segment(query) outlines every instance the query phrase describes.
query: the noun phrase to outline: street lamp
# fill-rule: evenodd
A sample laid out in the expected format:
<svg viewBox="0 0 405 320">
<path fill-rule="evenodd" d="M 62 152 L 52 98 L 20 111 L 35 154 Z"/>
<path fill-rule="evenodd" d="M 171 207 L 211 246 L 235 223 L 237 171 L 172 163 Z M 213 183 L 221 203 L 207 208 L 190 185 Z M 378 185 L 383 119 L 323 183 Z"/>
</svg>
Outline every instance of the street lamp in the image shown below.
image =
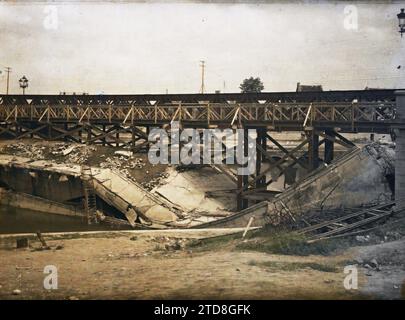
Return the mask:
<svg viewBox="0 0 405 320">
<path fill-rule="evenodd" d="M 19 84 L 21 89 L 22 87 L 23 92 L 23 96 L 25 94 L 25 90 L 28 86 L 28 80 L 24 75 L 20 80 L 19 78 Z"/>
<path fill-rule="evenodd" d="M 399 32 L 401 33 L 401 38 L 403 35 L 404 32 L 405 34 L 405 9 L 402 8 L 400 13 L 398 14 L 397 15 L 399 22 L 399 30 L 400 28 Z"/>
</svg>

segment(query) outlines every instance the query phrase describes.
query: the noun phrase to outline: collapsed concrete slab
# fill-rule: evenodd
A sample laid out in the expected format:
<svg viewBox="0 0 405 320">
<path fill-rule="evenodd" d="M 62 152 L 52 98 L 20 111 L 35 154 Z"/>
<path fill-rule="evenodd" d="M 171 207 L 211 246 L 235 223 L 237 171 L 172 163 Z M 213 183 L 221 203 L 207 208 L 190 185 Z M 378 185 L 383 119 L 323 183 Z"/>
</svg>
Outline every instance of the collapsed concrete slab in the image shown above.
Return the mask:
<svg viewBox="0 0 405 320">
<path fill-rule="evenodd" d="M 33 211 L 42 212 L 56 214 L 66 216 L 79 217 L 81 218 L 86 217 L 85 212 L 72 205 L 65 204 L 23 193 L 16 192 L 0 188 L 0 205 L 10 206 L 17 208 L 35 210 Z"/>
<path fill-rule="evenodd" d="M 240 211 L 227 217 L 194 226 L 194 228 L 214 228 L 218 227 L 225 228 L 242 228 L 247 226 L 250 224 L 251 227 L 261 227 L 268 223 L 269 221 L 267 213 L 268 211 L 268 203 L 264 201 L 250 207 Z"/>
<path fill-rule="evenodd" d="M 235 183 L 229 179 L 226 175 L 217 172 L 210 167 L 201 167 L 197 170 L 192 170 L 179 172 L 173 167 L 167 169 L 168 176 L 162 185 L 156 187 L 151 191 L 160 195 L 174 203 L 180 203 L 183 208 L 188 211 L 192 211 L 196 213 L 225 211 L 231 214 L 236 208 L 236 194 L 229 194 L 225 197 L 214 197 L 216 198 L 207 197 L 206 192 L 208 191 L 224 189 L 231 189 L 235 188 Z"/>
<path fill-rule="evenodd" d="M 128 179 L 109 169 L 105 169 L 93 168 L 94 187 L 97 195 L 120 211 L 124 213 L 131 225 L 135 225 L 135 221 L 138 214 L 146 223 L 157 224 L 164 224 L 175 221 L 179 218 L 174 211 L 180 210 L 171 204 L 159 198 L 147 191 L 135 182 Z"/>
<path fill-rule="evenodd" d="M 3 155 L 0 158 L 0 181 L 3 186 L 11 190 L 62 203 L 70 199 L 83 196 L 81 177 L 81 165 L 58 164 L 43 160 L 33 161 L 27 158 Z M 177 220 L 181 210 L 169 202 L 150 193 L 135 182 L 128 179 L 111 169 L 91 168 L 96 195 L 123 214 L 131 225 L 135 226 L 137 220 L 150 227 L 165 227 L 166 223 L 173 222 Z"/>
<path fill-rule="evenodd" d="M 317 170 L 300 182 L 292 186 L 269 202 L 264 202 L 237 213 L 222 210 L 227 206 L 229 199 L 213 200 L 206 198 L 204 192 L 214 187 L 219 190 L 223 183 L 222 177 L 202 169 L 197 172 L 175 173 L 169 176 L 167 184 L 153 190 L 157 193 L 150 192 L 136 182 L 109 168 L 91 168 L 91 175 L 96 195 L 107 204 L 122 213 L 131 226 L 144 226 L 150 228 L 185 228 L 219 226 L 228 227 L 244 227 L 253 216 L 253 226 L 261 226 L 268 222 L 276 223 L 282 220 L 293 220 L 298 216 L 314 210 L 343 207 L 354 207 L 391 200 L 394 171 L 394 150 L 378 144 L 372 144 L 361 149 L 355 148 L 329 165 Z M 73 164 L 59 164 L 49 161 L 37 160 L 9 155 L 0 155 L 0 187 L 52 201 L 66 205 L 72 199 L 80 199 L 83 194 L 81 165 Z M 179 197 L 190 200 L 177 205 Z M 7 199 L 16 204 L 17 200 L 9 194 Z M 48 202 L 40 205 L 49 206 Z M 72 206 L 67 211 L 73 212 Z M 211 213 L 205 216 L 204 212 Z"/>
<path fill-rule="evenodd" d="M 392 194 L 392 183 L 391 178 L 394 174 L 394 150 L 376 143 L 360 148 L 355 148 L 330 164 L 313 172 L 310 176 L 292 186 L 269 202 L 268 214 L 272 223 L 278 223 L 283 220 L 291 220 L 295 217 L 311 211 L 323 209 L 345 207 L 358 207 L 366 204 L 386 202 L 391 200 Z"/>
</svg>

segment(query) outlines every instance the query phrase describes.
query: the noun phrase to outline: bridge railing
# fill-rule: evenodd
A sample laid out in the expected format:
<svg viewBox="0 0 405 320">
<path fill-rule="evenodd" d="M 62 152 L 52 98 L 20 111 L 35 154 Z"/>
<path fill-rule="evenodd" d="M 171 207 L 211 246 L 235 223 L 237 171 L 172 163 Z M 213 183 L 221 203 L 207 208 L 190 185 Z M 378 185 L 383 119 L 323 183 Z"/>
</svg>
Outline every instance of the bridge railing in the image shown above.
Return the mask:
<svg viewBox="0 0 405 320">
<path fill-rule="evenodd" d="M 160 105 L 122 105 L 118 107 L 111 105 L 37 105 L 33 104 L 25 105 L 0 105 L 0 122 L 29 121 L 47 122 L 52 121 L 85 122 L 133 123 L 137 122 L 164 123 L 176 120 L 179 121 L 205 123 L 224 123 L 229 124 L 263 122 L 268 123 L 285 121 L 298 123 L 327 122 L 372 122 L 389 121 L 395 119 L 395 102 L 372 102 L 350 103 L 346 102 L 340 103 L 335 102 L 303 103 L 191 103 L 184 104 L 180 102 L 176 103 Z"/>
</svg>

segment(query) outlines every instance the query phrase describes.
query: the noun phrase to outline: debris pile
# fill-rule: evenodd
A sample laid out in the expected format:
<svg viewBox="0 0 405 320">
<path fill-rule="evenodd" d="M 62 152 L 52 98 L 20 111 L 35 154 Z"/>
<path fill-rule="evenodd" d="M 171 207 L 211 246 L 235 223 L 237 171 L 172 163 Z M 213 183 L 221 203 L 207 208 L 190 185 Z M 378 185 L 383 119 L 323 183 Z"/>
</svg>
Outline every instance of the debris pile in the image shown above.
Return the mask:
<svg viewBox="0 0 405 320">
<path fill-rule="evenodd" d="M 4 151 L 13 155 L 17 155 L 29 158 L 35 160 L 41 160 L 45 159 L 44 152 L 46 148 L 45 146 L 39 146 L 21 143 L 15 143 L 7 145 L 4 149 Z"/>
<path fill-rule="evenodd" d="M 81 146 L 69 147 L 67 148 L 62 151 L 62 155 L 67 155 L 66 160 L 69 162 L 77 164 L 82 164 L 88 161 L 89 158 L 96 149 L 95 147 L 91 146 L 83 146 L 79 145 Z"/>
<path fill-rule="evenodd" d="M 49 153 L 54 157 L 57 162 L 64 161 L 77 164 L 81 164 L 86 163 L 91 155 L 97 150 L 96 147 L 84 145 L 76 144 L 73 145 L 68 143 L 57 143 L 49 147 Z"/>
<path fill-rule="evenodd" d="M 376 258 L 368 259 L 357 258 L 355 261 L 356 264 L 361 266 L 371 271 L 381 271 L 380 265 L 377 261 Z M 368 272 L 364 273 L 368 276 L 372 275 Z"/>
<path fill-rule="evenodd" d="M 395 151 L 392 145 L 384 145 L 380 143 L 375 143 L 365 146 L 365 150 L 373 157 L 381 168 L 385 176 L 394 174 L 395 170 Z"/>
<path fill-rule="evenodd" d="M 32 144 L 26 144 L 22 142 L 10 144 L 3 149 L 2 151 L 6 153 L 18 156 L 26 157 L 35 160 L 42 160 L 46 159 L 53 160 L 56 162 L 64 161 L 72 163 L 79 164 L 85 163 L 96 149 L 96 147 L 77 144 L 61 143 L 55 143 L 50 145 Z"/>
<path fill-rule="evenodd" d="M 189 240 L 188 239 L 172 237 L 164 236 L 158 236 L 154 237 L 151 237 L 149 241 L 156 242 L 156 250 L 164 250 L 168 251 L 183 250 L 185 249 L 187 244 Z"/>
<path fill-rule="evenodd" d="M 117 169 L 142 169 L 145 165 L 145 164 L 141 158 L 137 158 L 128 160 L 123 156 L 118 157 L 120 158 L 113 158 L 109 157 L 104 160 L 104 161 L 100 163 L 100 167 L 102 168 Z"/>
<path fill-rule="evenodd" d="M 284 221 L 292 221 L 300 216 L 305 216 L 317 210 L 323 217 L 326 210 L 344 208 L 355 208 L 376 203 L 386 203 L 391 200 L 393 193 L 393 181 L 395 152 L 392 148 L 375 143 L 359 148 L 353 148 L 327 166 L 319 168 L 298 183 L 293 185 L 269 201 L 269 216 L 272 224 L 278 224 Z"/>
<path fill-rule="evenodd" d="M 372 233 L 365 235 L 357 235 L 355 238 L 356 241 L 360 243 L 382 243 L 399 240 L 403 237 L 400 233 L 393 231 L 389 231 L 384 234 L 379 233 Z"/>
<path fill-rule="evenodd" d="M 146 190 L 150 191 L 156 187 L 162 184 L 163 180 L 164 180 L 168 178 L 170 174 L 166 172 L 162 172 L 155 177 L 148 181 L 146 181 L 141 184 Z M 146 171 L 146 175 L 147 174 L 150 172 Z"/>
<path fill-rule="evenodd" d="M 100 164 L 100 168 L 106 168 L 117 171 L 124 176 L 134 181 L 137 181 L 132 175 L 129 170 L 136 169 L 140 169 L 144 168 L 146 164 L 144 163 L 142 158 L 132 158 L 132 151 L 131 154 L 123 155 L 119 151 L 115 151 L 115 155 L 119 155 L 119 157 L 108 157 L 103 160 Z M 125 152 L 127 151 L 122 151 Z"/>
</svg>

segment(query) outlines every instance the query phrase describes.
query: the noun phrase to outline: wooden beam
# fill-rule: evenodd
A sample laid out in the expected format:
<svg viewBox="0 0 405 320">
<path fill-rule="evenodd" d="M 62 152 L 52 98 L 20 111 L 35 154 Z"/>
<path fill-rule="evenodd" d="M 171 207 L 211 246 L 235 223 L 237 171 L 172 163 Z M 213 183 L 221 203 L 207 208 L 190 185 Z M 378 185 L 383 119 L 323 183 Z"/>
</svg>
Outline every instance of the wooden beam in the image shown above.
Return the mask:
<svg viewBox="0 0 405 320">
<path fill-rule="evenodd" d="M 330 164 L 334 158 L 334 141 L 332 141 L 328 139 L 327 138 L 325 142 L 324 155 L 324 161 L 325 163 Z M 325 136 L 329 136 L 333 135 L 333 131 L 327 130 L 325 132 Z"/>
<path fill-rule="evenodd" d="M 310 130 L 312 131 L 307 132 L 308 140 L 309 140 L 308 151 L 309 168 L 310 170 L 314 170 L 318 168 L 319 166 L 319 136 L 314 130 Z"/>
<path fill-rule="evenodd" d="M 277 141 L 272 137 L 268 134 L 266 134 L 267 138 L 274 144 L 283 152 L 289 156 L 292 160 L 294 160 L 302 166 L 303 168 L 308 169 L 308 167 L 305 163 L 305 162 L 298 159 L 285 148 Z"/>
<path fill-rule="evenodd" d="M 276 167 L 285 161 L 288 157 L 288 155 L 284 155 L 281 159 L 274 163 L 275 164 L 271 167 L 270 167 L 260 174 L 260 176 L 255 177 L 249 184 L 249 186 L 253 186 L 260 178 L 265 177 L 267 173 L 271 171 L 274 168 L 272 167 Z M 290 153 L 294 153 L 299 150 L 308 143 L 308 139 L 303 140 L 300 144 L 290 151 Z"/>
</svg>

